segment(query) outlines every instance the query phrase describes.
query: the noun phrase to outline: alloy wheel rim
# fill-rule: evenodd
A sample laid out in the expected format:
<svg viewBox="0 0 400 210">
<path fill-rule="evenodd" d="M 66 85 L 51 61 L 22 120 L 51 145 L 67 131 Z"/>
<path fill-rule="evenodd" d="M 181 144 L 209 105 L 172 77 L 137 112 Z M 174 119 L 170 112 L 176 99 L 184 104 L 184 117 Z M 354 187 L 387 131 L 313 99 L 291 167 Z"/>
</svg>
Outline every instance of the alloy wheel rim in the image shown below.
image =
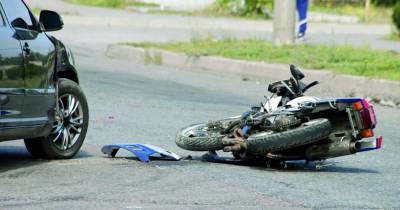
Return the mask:
<svg viewBox="0 0 400 210">
<path fill-rule="evenodd" d="M 56 118 L 51 133 L 51 138 L 53 142 L 57 148 L 64 151 L 69 149 L 75 145 L 81 135 L 83 123 L 83 110 L 82 106 L 77 97 L 71 94 L 65 94 L 58 98 L 58 110 Z"/>
</svg>

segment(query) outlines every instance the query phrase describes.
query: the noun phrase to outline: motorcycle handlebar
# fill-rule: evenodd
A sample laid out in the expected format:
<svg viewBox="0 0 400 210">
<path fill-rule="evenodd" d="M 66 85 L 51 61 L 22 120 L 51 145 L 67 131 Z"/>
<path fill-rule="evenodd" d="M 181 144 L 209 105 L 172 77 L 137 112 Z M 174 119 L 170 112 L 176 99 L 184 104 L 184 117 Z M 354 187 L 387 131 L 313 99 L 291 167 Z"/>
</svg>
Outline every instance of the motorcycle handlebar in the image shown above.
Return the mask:
<svg viewBox="0 0 400 210">
<path fill-rule="evenodd" d="M 315 81 L 309 84 L 304 88 L 302 92 L 305 92 L 310 88 L 320 83 L 317 81 Z"/>
</svg>

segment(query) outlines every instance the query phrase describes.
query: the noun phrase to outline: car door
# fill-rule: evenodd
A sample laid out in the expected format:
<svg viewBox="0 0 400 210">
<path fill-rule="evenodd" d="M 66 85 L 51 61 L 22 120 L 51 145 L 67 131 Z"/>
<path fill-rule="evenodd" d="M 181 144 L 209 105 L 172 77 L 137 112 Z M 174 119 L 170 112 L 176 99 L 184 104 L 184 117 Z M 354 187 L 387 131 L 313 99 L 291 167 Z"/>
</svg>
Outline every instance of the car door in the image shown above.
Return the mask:
<svg viewBox="0 0 400 210">
<path fill-rule="evenodd" d="M 0 129 L 3 129 L 0 133 L 0 140 L 6 135 L 7 135 L 4 129 L 10 126 L 15 126 L 17 122 L 22 120 L 23 116 L 23 105 L 25 88 L 24 79 L 24 60 L 21 46 L 19 40 L 17 39 L 13 30 L 7 22 L 5 14 L 0 3 Z"/>
<path fill-rule="evenodd" d="M 38 23 L 36 19 L 22 0 L 2 0 L 7 17 L 17 34 L 23 50 L 25 71 L 24 70 L 25 92 L 25 99 L 23 105 L 23 111 L 26 123 L 33 125 L 43 125 L 47 123 L 50 112 L 55 106 L 55 88 L 52 82 L 53 74 L 55 66 L 55 49 L 54 45 L 44 32 L 40 32 Z"/>
</svg>

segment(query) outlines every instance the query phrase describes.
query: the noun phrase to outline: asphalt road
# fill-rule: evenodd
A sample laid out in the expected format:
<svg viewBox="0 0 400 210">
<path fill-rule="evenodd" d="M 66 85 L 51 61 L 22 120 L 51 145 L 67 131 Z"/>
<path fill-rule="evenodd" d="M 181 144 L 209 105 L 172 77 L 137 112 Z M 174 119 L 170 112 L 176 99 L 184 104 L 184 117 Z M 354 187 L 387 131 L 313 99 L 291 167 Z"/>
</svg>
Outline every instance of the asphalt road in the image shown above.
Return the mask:
<svg viewBox="0 0 400 210">
<path fill-rule="evenodd" d="M 65 31 L 60 34 L 74 50 L 81 77 L 81 84 L 89 101 L 91 121 L 89 131 L 84 146 L 76 159 L 56 161 L 34 160 L 28 154 L 21 141 L 7 142 L 0 143 L 0 209 L 176 209 L 355 209 L 400 209 L 400 180 L 399 128 L 400 110 L 380 106 L 376 106 L 378 125 L 376 133 L 384 136 L 383 149 L 330 160 L 333 165 L 318 171 L 301 162 L 291 163 L 288 168 L 279 170 L 262 167 L 207 163 L 199 160 L 202 153 L 183 151 L 174 144 L 174 137 L 178 129 L 189 124 L 217 119 L 242 113 L 262 99 L 266 89 L 264 81 L 243 81 L 239 77 L 180 70 L 153 66 L 144 66 L 120 60 L 112 60 L 103 56 L 103 51 L 106 47 L 105 43 L 96 41 L 95 35 L 107 37 L 107 33 L 90 34 L 95 38 L 92 43 L 88 38 L 84 44 L 78 37 L 91 37 L 83 31 L 81 35 L 69 29 L 67 24 Z M 128 153 L 122 152 L 119 158 L 109 159 L 99 151 L 104 144 L 115 143 L 136 143 L 134 142 L 158 145 L 183 156 L 192 155 L 195 159 L 177 162 L 167 161 L 154 161 L 148 164 L 140 163 Z"/>
<path fill-rule="evenodd" d="M 200 72 L 190 72 L 151 66 L 142 66 L 123 61 L 111 60 L 99 54 L 93 54 L 89 51 L 77 50 L 77 58 L 83 88 L 88 96 L 91 113 L 90 129 L 84 147 L 75 160 L 54 161 L 32 160 L 20 142 L 0 143 L 0 209 L 22 208 L 47 209 L 87 208 L 142 209 L 166 208 L 171 209 L 260 209 L 273 208 L 290 209 L 294 208 L 343 209 L 363 209 L 400 208 L 398 197 L 400 193 L 399 172 L 399 128 L 400 110 L 377 106 L 378 126 L 377 133 L 385 136 L 383 150 L 334 159 L 328 162 L 335 164 L 319 171 L 302 163 L 291 164 L 287 169 L 275 170 L 261 167 L 241 166 L 208 163 L 198 160 L 201 153 L 190 152 L 179 149 L 174 143 L 174 135 L 178 129 L 188 124 L 235 115 L 247 110 L 249 106 L 262 99 L 266 85 L 250 81 L 244 82 L 239 78 L 204 74 Z M 182 155 L 193 155 L 195 160 L 175 162 L 154 161 L 148 164 L 143 164 L 132 158 L 109 159 L 100 152 L 101 145 L 112 143 L 133 143 L 136 142 L 158 145 Z M 120 156 L 130 156 L 123 152 Z"/>
</svg>

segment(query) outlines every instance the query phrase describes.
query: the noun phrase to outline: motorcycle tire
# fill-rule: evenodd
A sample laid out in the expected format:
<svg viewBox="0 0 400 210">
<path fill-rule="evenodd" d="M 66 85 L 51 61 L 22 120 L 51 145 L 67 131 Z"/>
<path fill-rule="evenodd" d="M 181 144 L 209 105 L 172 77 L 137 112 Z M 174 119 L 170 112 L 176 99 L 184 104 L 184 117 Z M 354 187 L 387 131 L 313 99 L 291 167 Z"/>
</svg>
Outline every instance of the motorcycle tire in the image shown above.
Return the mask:
<svg viewBox="0 0 400 210">
<path fill-rule="evenodd" d="M 202 124 L 198 124 L 189 126 L 182 129 L 177 133 L 175 141 L 178 146 L 183 149 L 193 151 L 211 151 L 220 150 L 224 148 L 222 141 L 223 137 L 225 136 L 223 127 L 219 129 L 217 128 L 209 129 L 206 122 Z M 237 117 L 218 121 L 224 124 L 228 124 L 227 128 L 228 126 L 233 124 L 240 120 L 241 119 Z"/>
<path fill-rule="evenodd" d="M 247 153 L 254 155 L 265 155 L 269 152 L 281 151 L 312 143 L 325 139 L 328 137 L 331 131 L 331 125 L 328 119 L 321 118 L 319 119 L 314 119 L 308 122 L 304 123 L 297 127 L 292 129 L 280 132 L 275 133 L 265 132 L 261 132 L 250 136 L 247 140 Z"/>
</svg>

